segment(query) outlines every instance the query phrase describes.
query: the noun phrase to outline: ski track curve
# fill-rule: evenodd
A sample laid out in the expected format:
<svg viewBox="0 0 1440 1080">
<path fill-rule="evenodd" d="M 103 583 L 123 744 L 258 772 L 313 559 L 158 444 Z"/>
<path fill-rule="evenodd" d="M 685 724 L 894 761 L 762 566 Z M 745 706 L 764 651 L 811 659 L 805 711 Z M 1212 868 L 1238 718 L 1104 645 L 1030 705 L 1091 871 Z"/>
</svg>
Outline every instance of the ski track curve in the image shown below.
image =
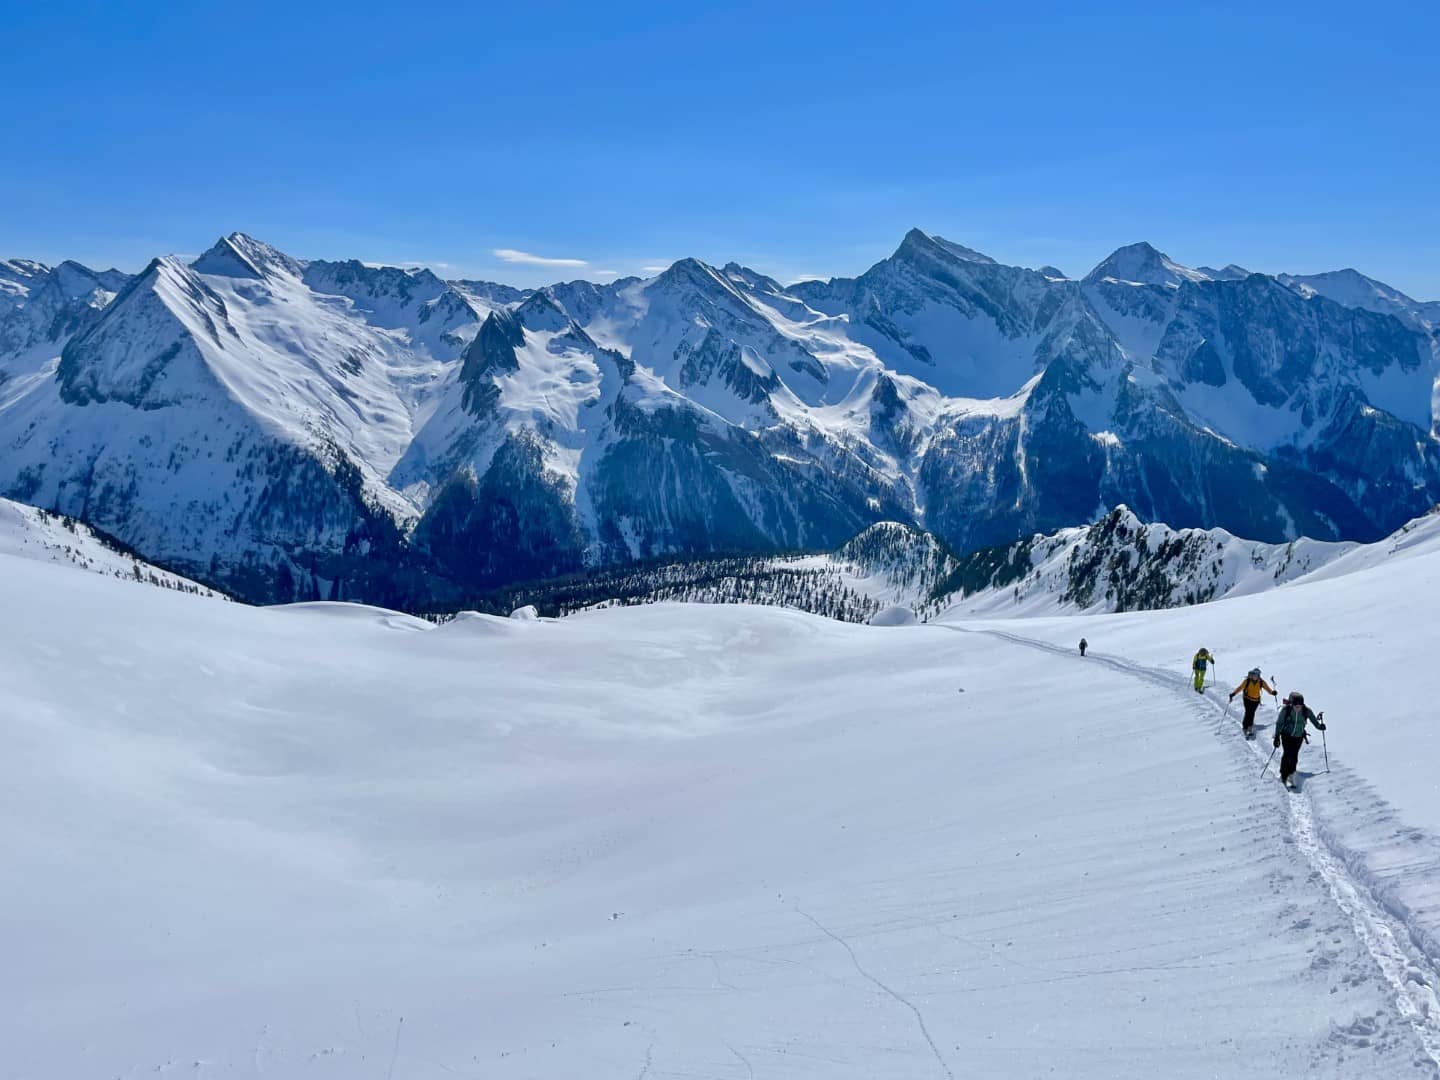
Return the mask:
<svg viewBox="0 0 1440 1080">
<path fill-rule="evenodd" d="M 1286 800 L 1291 834 L 1298 851 L 1325 884 L 1329 894 L 1380 971 L 1390 989 L 1398 1015 L 1411 1026 L 1428 1057 L 1440 1071 L 1440 999 L 1434 987 L 1440 986 L 1440 969 L 1433 958 L 1418 945 L 1425 933 L 1406 919 L 1392 912 L 1351 868 L 1352 860 L 1333 846 L 1315 820 L 1309 796 L 1303 789 L 1288 793 Z M 1213 731 L 1234 746 L 1234 735 L 1225 729 L 1222 703 L 1209 690 L 1197 703 L 1188 679 L 1178 679 L 1173 672 L 1152 668 L 1090 650 L 1084 659 L 1189 698 L 1190 710 L 1208 720 Z M 930 624 L 952 632 L 981 634 L 1071 659 L 1074 649 L 1000 630 Z M 1241 739 L 1241 752 L 1260 762 L 1268 757 L 1259 740 L 1251 742 Z"/>
</svg>

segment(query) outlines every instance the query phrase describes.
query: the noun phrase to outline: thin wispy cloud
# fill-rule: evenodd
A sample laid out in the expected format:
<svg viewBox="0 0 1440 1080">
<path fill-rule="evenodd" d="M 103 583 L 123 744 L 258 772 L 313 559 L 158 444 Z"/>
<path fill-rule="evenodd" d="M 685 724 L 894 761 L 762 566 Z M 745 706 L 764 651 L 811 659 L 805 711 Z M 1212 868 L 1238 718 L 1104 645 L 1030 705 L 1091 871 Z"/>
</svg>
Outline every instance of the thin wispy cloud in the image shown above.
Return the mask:
<svg viewBox="0 0 1440 1080">
<path fill-rule="evenodd" d="M 619 276 L 619 272 L 614 270 L 604 269 L 600 270 L 595 270 L 590 273 L 597 277 L 615 277 Z"/>
<path fill-rule="evenodd" d="M 582 259 L 546 257 L 515 249 L 493 249 L 493 254 L 503 262 L 548 267 L 569 267 L 576 268 L 588 266 L 587 261 Z"/>
<path fill-rule="evenodd" d="M 660 264 L 655 264 L 653 265 L 647 265 L 640 267 L 644 272 L 651 273 L 662 273 L 669 268 L 668 265 Z"/>
</svg>

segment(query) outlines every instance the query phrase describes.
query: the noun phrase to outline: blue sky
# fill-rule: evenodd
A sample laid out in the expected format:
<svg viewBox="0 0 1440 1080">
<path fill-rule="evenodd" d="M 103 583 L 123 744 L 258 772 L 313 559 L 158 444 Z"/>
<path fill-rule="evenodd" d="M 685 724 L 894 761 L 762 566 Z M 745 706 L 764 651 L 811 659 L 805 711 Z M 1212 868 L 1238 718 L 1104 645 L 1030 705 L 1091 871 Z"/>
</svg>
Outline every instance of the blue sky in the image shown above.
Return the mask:
<svg viewBox="0 0 1440 1080">
<path fill-rule="evenodd" d="M 730 4 L 508 5 L 251 3 L 243 5 L 0 3 L 0 47 L 6 82 L 0 144 L 0 254 L 137 268 L 156 252 L 197 253 L 228 230 L 242 229 L 300 256 L 429 263 L 448 274 L 529 283 L 641 271 L 686 255 L 744 262 L 783 279 L 857 272 L 889 253 L 913 224 L 1023 265 L 1050 263 L 1078 275 L 1120 244 L 1147 238 L 1181 262 L 1304 272 L 1353 265 L 1422 298 L 1440 298 L 1440 4 L 1111 4 L 1097 17 L 1080 4 Z M 515 261 L 528 253 L 562 263 Z"/>
</svg>

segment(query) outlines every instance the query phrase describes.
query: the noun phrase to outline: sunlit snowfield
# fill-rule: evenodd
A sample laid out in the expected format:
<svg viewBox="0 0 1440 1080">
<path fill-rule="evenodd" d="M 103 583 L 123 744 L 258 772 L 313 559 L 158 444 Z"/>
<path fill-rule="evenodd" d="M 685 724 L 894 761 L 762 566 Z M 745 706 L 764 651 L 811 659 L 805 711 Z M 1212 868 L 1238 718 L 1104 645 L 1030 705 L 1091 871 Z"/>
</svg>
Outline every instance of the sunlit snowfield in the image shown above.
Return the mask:
<svg viewBox="0 0 1440 1080">
<path fill-rule="evenodd" d="M 1384 1077 L 1436 1075 L 1440 1038 L 1433 956 L 1440 798 L 1432 779 L 1436 627 L 1413 611 L 1440 583 L 1440 555 L 1422 554 L 1340 578 L 1170 614 L 863 628 L 773 609 L 669 606 L 602 611 L 554 623 L 469 617 L 441 627 L 362 607 L 252 609 L 0 556 L 0 677 L 3 905 L 0 927 L 0 1076 L 38 1080 L 125 1077 L 507 1078 Z M 1269 736 L 1246 745 L 1222 698 L 1187 689 L 1188 656 L 1204 643 L 1231 686 L 1255 662 L 1328 712 L 1331 774 L 1316 740 L 1303 754 L 1300 794 L 1259 775 Z M 1073 646 L 1083 632 L 1095 651 L 1082 662 Z"/>
</svg>

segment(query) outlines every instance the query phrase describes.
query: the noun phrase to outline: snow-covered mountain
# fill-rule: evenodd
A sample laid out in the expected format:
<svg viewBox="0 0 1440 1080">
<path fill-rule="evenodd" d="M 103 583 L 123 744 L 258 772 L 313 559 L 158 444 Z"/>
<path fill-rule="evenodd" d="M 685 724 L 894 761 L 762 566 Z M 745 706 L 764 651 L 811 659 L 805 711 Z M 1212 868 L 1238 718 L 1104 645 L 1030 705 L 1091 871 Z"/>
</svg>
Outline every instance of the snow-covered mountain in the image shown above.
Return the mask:
<svg viewBox="0 0 1440 1080">
<path fill-rule="evenodd" d="M 238 233 L 223 239 L 190 266 L 172 257 L 156 259 L 65 343 L 62 354 L 0 409 L 0 432 L 8 451 L 0 465 L 0 482 L 10 495 L 87 519 L 146 554 L 252 598 L 339 594 L 347 580 L 357 594 L 386 594 L 403 568 L 404 530 L 418 515 L 413 501 L 391 487 L 387 475 L 433 407 L 481 317 L 464 299 L 428 272 L 299 261 Z"/>
<path fill-rule="evenodd" d="M 1088 614 L 1183 607 L 1272 589 L 1341 562 L 1353 552 L 1369 552 L 1368 565 L 1395 545 L 1393 539 L 1367 545 L 1300 538 L 1286 543 L 1269 543 L 1239 538 L 1222 529 L 1174 529 L 1162 524 L 1144 522 L 1122 505 L 1091 525 L 1067 529 L 960 557 L 949 576 L 938 584 L 933 602 L 950 612 L 970 616 L 1028 616 L 1058 614 Z M 1411 522 L 1402 531 L 1414 530 L 1419 522 Z"/>
<path fill-rule="evenodd" d="M 167 589 L 215 598 L 221 595 L 206 586 L 145 562 L 78 520 L 0 498 L 0 555 L 73 566 L 87 571 Z"/>
<path fill-rule="evenodd" d="M 1440 551 L 1440 508 L 1412 521 L 1384 540 L 1367 544 L 1299 539 L 1278 544 L 1239 538 L 1222 529 L 1177 529 L 1143 521 L 1122 505 L 1093 523 L 958 556 L 934 535 L 901 523 L 882 521 L 830 553 L 794 556 L 702 559 L 640 567 L 503 591 L 493 598 L 492 609 L 502 612 L 529 603 L 554 616 L 600 607 L 678 601 L 698 603 L 745 603 L 789 607 L 846 621 L 864 621 L 889 606 L 909 609 L 921 623 L 942 616 L 1026 618 L 1179 608 L 1262 592 L 1295 582 L 1328 579 L 1388 564 L 1395 560 Z"/>
<path fill-rule="evenodd" d="M 1417 301 L 1398 290 L 1352 269 L 1307 275 L 1280 274 L 1278 280 L 1304 297 L 1324 297 L 1342 305 L 1393 317 L 1409 329 L 1429 339 L 1433 360 L 1435 380 L 1431 411 L 1433 429 L 1440 420 L 1440 301 Z"/>
<path fill-rule="evenodd" d="M 1258 539 L 1377 539 L 1440 499 L 1440 445 L 1432 436 L 1433 340 L 1425 322 L 1290 278 L 1186 268 L 1144 243 L 1122 248 L 1081 279 L 1005 265 L 962 245 L 912 229 L 895 253 L 857 278 L 783 285 L 746 267 L 681 260 L 657 277 L 519 290 L 481 282 L 445 282 L 428 271 L 300 260 L 236 233 L 190 264 L 159 258 L 130 282 L 69 280 L 74 319 L 57 324 L 37 298 L 44 268 L 9 262 L 0 281 L 4 324 L 71 327 L 37 352 L 31 330 L 1 338 L 0 493 L 83 517 L 156 558 L 258 600 L 320 594 L 426 607 L 515 581 L 664 556 L 832 549 L 870 524 L 891 519 L 930 531 L 960 552 L 1087 522 L 1117 502 L 1173 526 L 1220 527 Z"/>
<path fill-rule="evenodd" d="M 0 403 L 19 392 L 57 359 L 67 340 L 91 326 L 130 278 L 117 270 L 95 271 L 69 260 L 53 268 L 28 260 L 0 261 Z"/>
</svg>

